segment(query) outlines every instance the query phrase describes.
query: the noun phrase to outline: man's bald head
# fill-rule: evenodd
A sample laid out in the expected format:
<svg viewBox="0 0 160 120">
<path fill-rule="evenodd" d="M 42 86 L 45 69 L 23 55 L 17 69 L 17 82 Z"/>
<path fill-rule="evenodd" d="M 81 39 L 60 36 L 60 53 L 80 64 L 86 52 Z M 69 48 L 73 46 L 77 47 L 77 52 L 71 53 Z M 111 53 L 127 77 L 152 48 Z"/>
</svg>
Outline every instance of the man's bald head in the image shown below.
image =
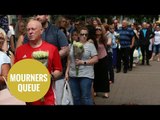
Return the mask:
<svg viewBox="0 0 160 120">
<path fill-rule="evenodd" d="M 43 31 L 42 24 L 38 21 L 34 19 L 33 19 L 29 20 L 29 21 L 27 25 L 27 32 L 29 40 L 35 40 L 40 39 Z"/>
<path fill-rule="evenodd" d="M 39 20 L 34 19 L 30 19 L 27 25 L 27 26 L 31 24 L 33 25 L 34 23 L 34 26 L 38 26 L 36 27 L 42 29 L 42 25 L 41 22 L 37 21 Z"/>
<path fill-rule="evenodd" d="M 128 22 L 125 20 L 123 20 L 122 23 L 122 27 L 125 28 L 128 26 Z"/>
</svg>

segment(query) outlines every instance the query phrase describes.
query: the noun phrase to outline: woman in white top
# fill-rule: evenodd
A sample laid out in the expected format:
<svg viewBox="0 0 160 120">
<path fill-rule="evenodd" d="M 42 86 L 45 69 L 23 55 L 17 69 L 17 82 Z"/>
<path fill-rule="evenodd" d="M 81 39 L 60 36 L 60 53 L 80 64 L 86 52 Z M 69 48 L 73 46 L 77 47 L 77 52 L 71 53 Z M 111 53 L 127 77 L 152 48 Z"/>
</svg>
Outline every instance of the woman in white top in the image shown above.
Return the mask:
<svg viewBox="0 0 160 120">
<path fill-rule="evenodd" d="M 155 35 L 153 39 L 153 45 L 154 43 L 153 47 L 153 51 L 152 56 L 150 60 L 153 60 L 155 55 L 157 54 L 158 56 L 157 62 L 158 61 L 159 63 L 160 59 L 160 27 L 158 26 L 156 26 L 156 30 L 155 33 L 154 31 Z"/>
<path fill-rule="evenodd" d="M 98 62 L 98 56 L 97 51 L 93 43 L 88 42 L 87 40 L 88 34 L 88 29 L 85 27 L 81 27 L 79 32 L 78 30 L 79 41 L 82 45 L 83 44 L 84 51 L 80 59 L 75 58 L 74 54 L 75 52 L 73 47 L 73 43 L 70 47 L 70 52 L 68 57 L 68 61 L 67 68 L 65 76 L 66 80 L 69 80 L 69 82 L 71 90 L 73 97 L 74 105 L 94 105 L 94 102 L 92 98 L 92 91 L 91 93 L 93 78 L 94 80 L 94 64 Z M 78 73 L 77 75 L 76 65 L 79 66 L 78 69 Z"/>
<path fill-rule="evenodd" d="M 5 41 L 5 36 L 1 31 L 0 34 L 0 90 L 1 90 L 5 88 L 6 88 L 5 79 L 7 79 L 7 77 L 9 70 L 11 66 L 10 65 L 11 62 L 10 59 L 4 51 L 3 53 L 2 47 Z"/>
</svg>

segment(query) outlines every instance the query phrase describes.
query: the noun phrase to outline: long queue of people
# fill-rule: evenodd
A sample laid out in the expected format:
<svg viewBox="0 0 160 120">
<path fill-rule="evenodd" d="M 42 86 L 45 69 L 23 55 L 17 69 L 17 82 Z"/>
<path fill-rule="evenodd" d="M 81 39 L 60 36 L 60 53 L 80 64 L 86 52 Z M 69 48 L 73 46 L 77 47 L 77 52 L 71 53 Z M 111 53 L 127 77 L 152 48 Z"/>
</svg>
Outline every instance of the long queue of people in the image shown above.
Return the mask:
<svg viewBox="0 0 160 120">
<path fill-rule="evenodd" d="M 123 73 L 127 73 L 128 71 L 132 71 L 134 64 L 134 56 L 135 50 L 139 50 L 142 55 L 141 65 L 145 64 L 150 65 L 150 60 L 153 60 L 155 55 L 159 55 L 157 61 L 160 61 L 160 38 L 159 27 L 157 24 L 155 28 L 147 26 L 146 22 L 142 22 L 142 26 L 135 23 L 128 25 L 128 20 L 123 20 L 121 25 L 118 22 L 118 20 L 113 20 L 113 23 L 109 25 L 106 23 L 102 23 L 101 18 L 94 18 L 87 22 L 76 20 L 72 23 L 70 20 L 63 16 L 59 16 L 54 25 L 49 20 L 48 15 L 37 15 L 30 18 L 26 23 L 24 20 L 20 19 L 17 22 L 17 28 L 16 35 L 12 38 L 14 38 L 14 44 L 10 42 L 9 47 L 5 42 L 8 37 L 7 37 L 5 32 L 0 32 L 3 36 L 0 36 L 1 50 L 4 55 L 0 59 L 0 64 L 1 68 L 0 73 L 0 79 L 1 91 L 5 85 L 3 77 L 7 77 L 9 70 L 12 66 L 14 64 L 20 60 L 27 58 L 31 58 L 31 54 L 38 49 L 47 50 L 52 54 L 54 51 L 54 56 L 50 56 L 49 63 L 54 66 L 48 66 L 49 72 L 54 76 L 51 83 L 50 88 L 47 93 L 44 97 L 45 100 L 43 102 L 39 100 L 31 103 L 27 103 L 27 105 L 62 105 L 63 88 L 66 80 L 68 81 L 72 92 L 73 100 L 74 105 L 95 105 L 94 99 L 98 94 L 100 92 L 104 93 L 102 97 L 109 99 L 110 85 L 115 82 L 115 74 L 114 69 L 116 69 L 116 73 L 120 73 L 123 66 Z M 83 48 L 83 53 L 82 51 L 80 56 L 76 56 L 74 42 L 78 42 L 82 44 Z M 9 50 L 3 49 L 7 47 L 11 48 L 9 52 L 9 57 L 5 53 Z M 28 51 L 23 51 L 23 49 L 28 49 Z M 78 75 L 77 72 L 77 67 L 78 69 Z M 24 58 L 24 54 L 26 57 Z"/>
</svg>

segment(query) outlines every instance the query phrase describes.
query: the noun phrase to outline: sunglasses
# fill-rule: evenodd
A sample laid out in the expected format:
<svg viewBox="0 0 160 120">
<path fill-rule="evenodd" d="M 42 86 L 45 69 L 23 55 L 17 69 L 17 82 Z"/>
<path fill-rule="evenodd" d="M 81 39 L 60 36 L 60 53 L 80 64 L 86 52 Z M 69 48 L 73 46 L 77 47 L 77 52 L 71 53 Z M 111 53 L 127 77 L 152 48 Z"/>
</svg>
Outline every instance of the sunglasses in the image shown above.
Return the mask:
<svg viewBox="0 0 160 120">
<path fill-rule="evenodd" d="M 84 34 L 82 33 L 79 35 L 84 36 L 88 36 L 88 34 Z"/>
<path fill-rule="evenodd" d="M 100 28 L 96 28 L 96 30 L 101 30 L 99 31 L 103 30 Z"/>
</svg>

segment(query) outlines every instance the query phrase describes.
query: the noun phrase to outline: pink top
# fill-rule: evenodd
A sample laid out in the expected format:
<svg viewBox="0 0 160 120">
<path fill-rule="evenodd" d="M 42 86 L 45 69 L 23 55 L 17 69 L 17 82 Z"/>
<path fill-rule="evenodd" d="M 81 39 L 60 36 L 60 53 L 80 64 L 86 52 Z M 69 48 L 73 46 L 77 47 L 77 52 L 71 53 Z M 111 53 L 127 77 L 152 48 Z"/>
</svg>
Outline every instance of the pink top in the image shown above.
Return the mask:
<svg viewBox="0 0 160 120">
<path fill-rule="evenodd" d="M 98 58 L 100 59 L 104 58 L 107 54 L 105 47 L 103 44 L 98 44 Z"/>
</svg>

